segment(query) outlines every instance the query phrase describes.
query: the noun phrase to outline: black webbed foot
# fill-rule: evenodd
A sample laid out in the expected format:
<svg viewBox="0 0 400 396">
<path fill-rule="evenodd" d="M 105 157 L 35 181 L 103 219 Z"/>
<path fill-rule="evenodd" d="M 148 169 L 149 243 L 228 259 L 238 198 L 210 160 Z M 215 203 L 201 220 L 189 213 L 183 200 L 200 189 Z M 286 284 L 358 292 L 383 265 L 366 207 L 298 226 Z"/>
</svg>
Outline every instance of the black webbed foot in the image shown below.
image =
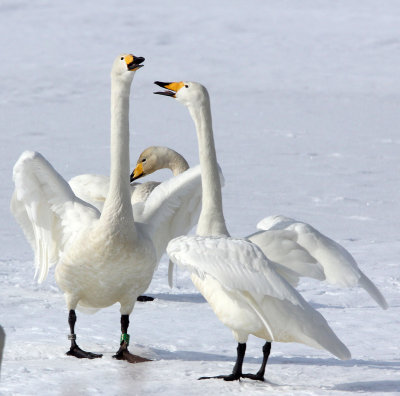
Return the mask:
<svg viewBox="0 0 400 396">
<path fill-rule="evenodd" d="M 227 375 L 223 375 L 208 377 L 202 377 L 198 378 L 198 380 L 211 379 L 222 379 L 225 381 L 233 381 L 240 380 L 240 375 L 238 374 L 232 374 L 234 373 Z"/>
<path fill-rule="evenodd" d="M 265 380 L 263 375 L 258 373 L 257 374 L 253 374 L 247 373 L 249 374 L 242 374 L 241 378 L 248 378 L 253 380 L 257 380 L 262 382 L 266 381 Z"/>
<path fill-rule="evenodd" d="M 102 354 L 97 354 L 89 352 L 87 352 L 83 350 L 77 345 L 75 344 L 73 347 L 72 345 L 70 349 L 67 353 L 66 351 L 66 355 L 71 356 L 73 356 L 80 359 L 85 358 L 91 359 L 100 358 L 102 357 Z"/>
<path fill-rule="evenodd" d="M 138 356 L 130 353 L 127 346 L 128 346 L 126 342 L 124 341 L 117 352 L 114 356 L 112 357 L 118 360 L 125 360 L 129 362 L 130 363 L 139 363 L 151 361 L 149 359 Z"/>
</svg>

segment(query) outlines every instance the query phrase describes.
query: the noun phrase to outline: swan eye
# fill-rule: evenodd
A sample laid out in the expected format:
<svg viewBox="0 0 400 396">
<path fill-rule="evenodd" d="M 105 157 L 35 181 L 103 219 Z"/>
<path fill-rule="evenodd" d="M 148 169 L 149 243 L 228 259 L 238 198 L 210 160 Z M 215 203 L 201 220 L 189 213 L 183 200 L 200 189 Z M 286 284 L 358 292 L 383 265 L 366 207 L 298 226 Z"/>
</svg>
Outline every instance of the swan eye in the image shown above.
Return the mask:
<svg viewBox="0 0 400 396">
<path fill-rule="evenodd" d="M 185 88 L 188 88 L 190 86 L 186 85 L 185 84 Z"/>
<path fill-rule="evenodd" d="M 121 60 L 124 60 L 124 57 L 121 57 Z"/>
<path fill-rule="evenodd" d="M 144 158 L 143 160 L 142 158 L 142 163 L 146 162 L 146 158 Z"/>
</svg>

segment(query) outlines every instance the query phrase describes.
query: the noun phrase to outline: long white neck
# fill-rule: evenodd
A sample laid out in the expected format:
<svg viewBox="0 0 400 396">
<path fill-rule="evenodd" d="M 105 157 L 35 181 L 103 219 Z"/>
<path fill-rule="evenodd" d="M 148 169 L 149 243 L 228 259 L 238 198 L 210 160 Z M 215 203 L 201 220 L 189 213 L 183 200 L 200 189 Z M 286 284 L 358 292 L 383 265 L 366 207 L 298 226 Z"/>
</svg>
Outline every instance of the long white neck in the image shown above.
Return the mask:
<svg viewBox="0 0 400 396">
<path fill-rule="evenodd" d="M 109 189 L 101 216 L 101 221 L 106 222 L 110 228 L 110 231 L 115 231 L 118 227 L 118 232 L 122 232 L 135 233 L 132 209 L 130 201 L 130 188 L 129 184 L 130 176 L 129 143 L 129 106 L 130 82 L 122 82 L 112 78 L 111 101 L 111 139 L 110 150 L 111 158 L 110 181 Z"/>
<path fill-rule="evenodd" d="M 198 141 L 202 183 L 202 208 L 197 228 L 197 234 L 203 236 L 229 235 L 224 219 L 222 203 L 221 186 L 217 162 L 212 126 L 212 121 L 209 98 L 208 98 L 199 106 L 190 106 L 189 110 L 195 124 L 197 133 Z"/>
</svg>

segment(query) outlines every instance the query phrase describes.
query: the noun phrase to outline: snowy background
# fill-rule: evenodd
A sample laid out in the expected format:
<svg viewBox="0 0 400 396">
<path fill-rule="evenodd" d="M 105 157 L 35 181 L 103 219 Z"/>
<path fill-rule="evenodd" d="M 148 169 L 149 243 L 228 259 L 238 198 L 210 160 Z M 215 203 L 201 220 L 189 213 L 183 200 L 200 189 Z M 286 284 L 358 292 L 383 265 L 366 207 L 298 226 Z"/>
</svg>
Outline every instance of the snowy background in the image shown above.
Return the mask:
<svg viewBox="0 0 400 396">
<path fill-rule="evenodd" d="M 0 0 L 0 170 L 1 174 L 0 215 L 0 322 L 7 334 L 0 385 L 1 395 L 114 395 L 124 393 L 135 395 L 259 394 L 296 395 L 400 394 L 400 274 L 399 267 L 400 245 L 399 227 L 400 201 L 400 4 L 397 0 L 283 1 L 239 0 L 105 1 Z M 256 222 L 270 214 L 283 214 L 308 222 L 343 245 L 353 254 L 363 271 L 379 286 L 391 308 L 382 312 L 362 289 L 345 290 L 305 279 L 298 288 L 306 299 L 327 318 L 333 329 L 352 352 L 353 359 L 343 363 L 327 353 L 297 344 L 274 344 L 263 384 L 247 380 L 230 384 L 219 380 L 196 381 L 200 375 L 230 374 L 236 357 L 236 344 L 229 330 L 222 325 L 182 271 L 174 277 L 178 287 L 170 290 L 167 284 L 167 261 L 164 257 L 148 292 L 158 298 L 152 303 L 138 303 L 131 317 L 131 349 L 154 361 L 134 366 L 111 358 L 120 343 L 119 306 L 114 306 L 90 316 L 78 313 L 77 332 L 82 348 L 105 355 L 93 362 L 64 356 L 69 347 L 66 308 L 52 271 L 44 285 L 35 284 L 31 250 L 9 212 L 13 165 L 23 149 L 39 150 L 66 179 L 81 173 L 109 173 L 109 74 L 113 58 L 123 51 L 146 57 L 145 67 L 138 72 L 133 83 L 131 165 L 142 150 L 149 145 L 166 145 L 183 154 L 192 166 L 198 163 L 196 135 L 187 109 L 172 100 L 154 95 L 153 80 L 170 81 L 185 79 L 202 82 L 210 91 L 218 157 L 227 182 L 223 192 L 225 216 L 233 236 L 244 236 L 254 231 Z M 250 336 L 243 370 L 257 372 L 261 360 L 263 341 Z M 152 176 L 152 180 L 161 180 L 171 176 L 166 170 Z"/>
</svg>

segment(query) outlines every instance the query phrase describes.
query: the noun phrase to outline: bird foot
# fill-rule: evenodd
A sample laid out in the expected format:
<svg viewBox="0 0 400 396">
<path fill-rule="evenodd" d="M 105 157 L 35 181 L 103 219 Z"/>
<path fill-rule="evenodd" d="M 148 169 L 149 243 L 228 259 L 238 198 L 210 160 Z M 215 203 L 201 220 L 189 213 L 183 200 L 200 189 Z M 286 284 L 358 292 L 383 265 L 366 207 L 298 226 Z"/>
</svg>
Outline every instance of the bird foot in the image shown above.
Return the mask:
<svg viewBox="0 0 400 396">
<path fill-rule="evenodd" d="M 222 379 L 225 381 L 233 381 L 240 380 L 241 375 L 232 373 L 233 374 L 227 375 L 223 375 L 208 377 L 202 377 L 198 378 L 198 380 L 211 379 Z"/>
<path fill-rule="evenodd" d="M 112 357 L 118 360 L 125 360 L 129 362 L 130 363 L 139 363 L 151 361 L 149 359 L 136 355 L 130 353 L 127 347 L 126 342 L 123 342 L 120 347 L 116 354 Z"/>
<path fill-rule="evenodd" d="M 142 302 L 146 302 L 153 301 L 154 299 L 154 297 L 147 296 L 143 295 L 142 295 L 137 297 L 137 301 Z"/>
<path fill-rule="evenodd" d="M 244 378 L 248 378 L 253 380 L 257 380 L 263 382 L 265 381 L 264 376 L 262 374 L 256 373 L 258 374 L 242 374 L 241 377 Z"/>
<path fill-rule="evenodd" d="M 91 359 L 100 358 L 102 357 L 102 354 L 97 354 L 89 352 L 87 352 L 81 349 L 79 346 L 75 345 L 76 346 L 71 346 L 70 350 L 67 353 L 66 351 L 66 355 L 71 356 L 73 356 L 80 359 L 85 358 Z"/>
</svg>

